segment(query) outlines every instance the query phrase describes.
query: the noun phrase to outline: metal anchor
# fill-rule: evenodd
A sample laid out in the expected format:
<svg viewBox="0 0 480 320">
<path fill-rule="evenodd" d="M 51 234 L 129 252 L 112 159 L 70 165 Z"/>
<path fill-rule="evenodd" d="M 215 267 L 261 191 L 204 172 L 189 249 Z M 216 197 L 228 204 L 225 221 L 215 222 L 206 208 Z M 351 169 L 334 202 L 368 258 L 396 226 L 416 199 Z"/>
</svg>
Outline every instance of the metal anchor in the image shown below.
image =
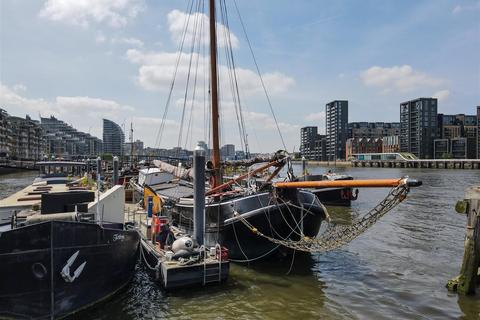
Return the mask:
<svg viewBox="0 0 480 320">
<path fill-rule="evenodd" d="M 70 275 L 70 268 L 76 259 L 79 253 L 78 249 L 67 261 L 61 272 L 61 275 L 66 282 L 70 283 L 72 282 L 79 277 L 83 270 L 86 264 L 86 261 L 81 264 L 74 272 L 73 276 Z"/>
</svg>

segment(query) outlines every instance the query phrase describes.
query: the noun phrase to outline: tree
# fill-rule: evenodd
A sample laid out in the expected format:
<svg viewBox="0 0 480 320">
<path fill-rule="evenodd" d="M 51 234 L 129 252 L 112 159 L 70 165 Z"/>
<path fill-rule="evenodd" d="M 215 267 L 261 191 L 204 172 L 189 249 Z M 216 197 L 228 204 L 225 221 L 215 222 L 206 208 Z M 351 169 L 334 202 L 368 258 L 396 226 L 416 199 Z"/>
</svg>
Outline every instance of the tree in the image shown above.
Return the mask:
<svg viewBox="0 0 480 320">
<path fill-rule="evenodd" d="M 101 155 L 102 160 L 107 161 L 112 161 L 113 159 L 113 155 L 109 153 L 105 153 Z"/>
</svg>

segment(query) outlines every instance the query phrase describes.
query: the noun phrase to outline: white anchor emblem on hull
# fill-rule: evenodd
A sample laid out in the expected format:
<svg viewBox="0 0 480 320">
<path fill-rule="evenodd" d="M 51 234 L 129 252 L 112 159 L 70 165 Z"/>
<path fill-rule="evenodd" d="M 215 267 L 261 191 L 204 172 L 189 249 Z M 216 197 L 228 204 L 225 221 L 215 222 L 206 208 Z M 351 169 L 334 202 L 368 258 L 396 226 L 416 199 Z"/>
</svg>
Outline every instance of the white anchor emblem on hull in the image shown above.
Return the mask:
<svg viewBox="0 0 480 320">
<path fill-rule="evenodd" d="M 61 275 L 66 282 L 70 283 L 72 282 L 79 277 L 83 270 L 86 264 L 86 261 L 81 264 L 74 272 L 73 277 L 70 273 L 70 268 L 79 254 L 79 251 L 76 251 L 67 261 L 61 272 Z"/>
</svg>

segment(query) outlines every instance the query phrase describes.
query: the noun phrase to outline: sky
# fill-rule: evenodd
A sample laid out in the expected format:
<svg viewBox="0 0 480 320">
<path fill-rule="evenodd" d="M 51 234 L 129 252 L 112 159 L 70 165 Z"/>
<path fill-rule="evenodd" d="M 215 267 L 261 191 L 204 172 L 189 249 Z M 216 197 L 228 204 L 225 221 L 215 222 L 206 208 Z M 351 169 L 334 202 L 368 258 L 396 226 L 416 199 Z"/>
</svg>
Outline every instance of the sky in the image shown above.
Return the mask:
<svg viewBox="0 0 480 320">
<path fill-rule="evenodd" d="M 272 114 L 233 0 L 225 0 L 228 14 L 228 25 L 224 25 L 217 13 L 221 126 L 221 144 L 233 143 L 240 149 L 240 136 L 225 54 L 226 44 L 231 44 L 248 142 L 251 152 L 269 152 L 285 148 L 290 152 L 299 150 L 301 126 L 317 125 L 321 134 L 325 129 L 325 104 L 333 100 L 349 100 L 349 121 L 374 121 L 399 122 L 399 103 L 420 97 L 437 97 L 439 113 L 475 113 L 480 100 L 480 1 L 449 1 L 445 0 L 415 1 L 354 1 L 284 0 L 256 1 L 236 0 L 239 11 L 282 136 L 278 134 L 276 122 Z M 80 130 L 102 138 L 102 118 L 110 119 L 127 128 L 126 141 L 131 122 L 134 129 L 134 138 L 144 141 L 146 146 L 169 148 L 177 146 L 193 148 L 198 140 L 209 141 L 208 108 L 208 60 L 207 17 L 202 13 L 188 10 L 190 1 L 117 0 L 1 0 L 0 5 L 0 107 L 17 116 L 29 115 L 34 119 L 53 115 Z M 169 104 L 168 98 L 177 59 L 179 65 Z M 186 20 L 189 22 L 182 50 L 180 45 Z M 194 8 L 202 4 L 204 0 L 194 0 Z M 191 50 L 194 38 L 200 43 Z"/>
</svg>

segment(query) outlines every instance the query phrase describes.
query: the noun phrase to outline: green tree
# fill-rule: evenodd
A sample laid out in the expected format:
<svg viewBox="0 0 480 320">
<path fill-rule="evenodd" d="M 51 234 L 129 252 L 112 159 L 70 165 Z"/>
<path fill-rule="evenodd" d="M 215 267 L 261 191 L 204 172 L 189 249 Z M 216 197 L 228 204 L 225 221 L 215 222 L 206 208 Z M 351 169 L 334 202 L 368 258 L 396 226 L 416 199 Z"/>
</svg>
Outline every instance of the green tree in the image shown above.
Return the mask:
<svg viewBox="0 0 480 320">
<path fill-rule="evenodd" d="M 113 159 L 113 155 L 109 153 L 105 153 L 101 155 L 102 160 L 107 161 L 112 161 Z"/>
</svg>

